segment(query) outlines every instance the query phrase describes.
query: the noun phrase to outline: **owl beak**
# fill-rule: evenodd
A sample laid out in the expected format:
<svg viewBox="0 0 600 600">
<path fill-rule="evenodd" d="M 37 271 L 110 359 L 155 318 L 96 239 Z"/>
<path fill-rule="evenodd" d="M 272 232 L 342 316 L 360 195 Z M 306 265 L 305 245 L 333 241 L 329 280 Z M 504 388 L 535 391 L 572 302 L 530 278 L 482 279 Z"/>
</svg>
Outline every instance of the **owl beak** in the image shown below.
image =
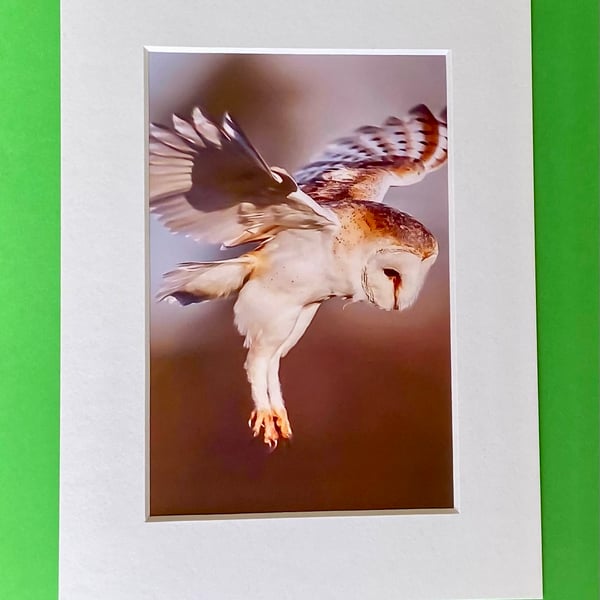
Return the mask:
<svg viewBox="0 0 600 600">
<path fill-rule="evenodd" d="M 385 274 L 392 283 L 394 290 L 394 299 L 393 310 L 399 310 L 399 296 L 402 285 L 402 276 L 395 269 L 387 268 L 383 270 Z"/>
<path fill-rule="evenodd" d="M 401 288 L 401 280 L 400 276 L 394 276 L 393 278 L 394 290 L 394 310 L 399 310 L 399 295 Z"/>
</svg>

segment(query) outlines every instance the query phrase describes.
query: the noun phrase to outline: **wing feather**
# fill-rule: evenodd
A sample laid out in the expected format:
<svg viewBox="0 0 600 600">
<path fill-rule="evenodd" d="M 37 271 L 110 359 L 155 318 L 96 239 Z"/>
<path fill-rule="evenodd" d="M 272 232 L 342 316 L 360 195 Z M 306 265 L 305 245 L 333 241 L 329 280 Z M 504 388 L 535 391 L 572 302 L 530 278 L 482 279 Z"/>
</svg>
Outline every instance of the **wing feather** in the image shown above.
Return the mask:
<svg viewBox="0 0 600 600">
<path fill-rule="evenodd" d="M 363 126 L 356 130 L 353 135 L 338 139 L 327 146 L 321 154 L 294 175 L 302 190 L 318 201 L 325 201 L 346 198 L 381 202 L 390 186 L 405 186 L 421 181 L 427 174 L 440 168 L 447 161 L 447 126 L 445 120 L 445 110 L 439 118 L 435 117 L 425 105 L 419 105 L 412 108 L 406 118 L 388 117 L 381 126 Z"/>
<path fill-rule="evenodd" d="M 149 167 L 150 209 L 168 229 L 188 235 L 194 239 L 231 246 L 243 243 L 264 241 L 284 229 L 336 227 L 339 223 L 334 211 L 320 205 L 300 190 L 292 177 L 285 171 L 276 167 L 269 167 L 235 121 L 226 113 L 220 126 L 216 124 L 195 107 L 190 121 L 173 115 L 173 128 L 150 124 Z"/>
</svg>

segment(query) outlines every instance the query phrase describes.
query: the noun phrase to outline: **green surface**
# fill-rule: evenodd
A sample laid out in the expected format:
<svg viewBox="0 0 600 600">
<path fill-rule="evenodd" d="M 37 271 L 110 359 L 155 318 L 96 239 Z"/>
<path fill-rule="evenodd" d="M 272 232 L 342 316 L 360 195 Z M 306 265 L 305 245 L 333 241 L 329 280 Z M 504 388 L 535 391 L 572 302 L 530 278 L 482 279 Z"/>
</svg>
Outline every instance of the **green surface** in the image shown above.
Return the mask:
<svg viewBox="0 0 600 600">
<path fill-rule="evenodd" d="M 599 597 L 598 580 L 598 363 L 598 253 L 598 5 L 596 0 L 580 0 L 570 3 L 553 0 L 533 0 L 533 28 L 536 212 L 541 440 L 545 600 L 595 600 Z M 28 2 L 2 0 L 0 7 L 0 107 L 0 327 L 0 553 L 0 598 L 50 600 L 57 598 L 59 332 L 59 8 L 57 0 Z"/>
<path fill-rule="evenodd" d="M 58 517 L 59 379 L 59 19 L 58 2 L 24 2 L 20 0 L 1 0 L 0 5 L 0 296 L 0 525 L 0 598 L 8 600 L 45 600 L 57 597 Z"/>
<path fill-rule="evenodd" d="M 544 576 L 544 600 L 597 600 L 600 596 L 598 577 L 600 562 L 598 550 L 599 525 L 598 382 L 599 356 L 598 322 L 599 314 L 599 210 L 598 156 L 599 133 L 598 60 L 599 20 L 597 0 L 566 2 L 535 0 L 533 4 L 534 128 L 539 362 Z"/>
</svg>

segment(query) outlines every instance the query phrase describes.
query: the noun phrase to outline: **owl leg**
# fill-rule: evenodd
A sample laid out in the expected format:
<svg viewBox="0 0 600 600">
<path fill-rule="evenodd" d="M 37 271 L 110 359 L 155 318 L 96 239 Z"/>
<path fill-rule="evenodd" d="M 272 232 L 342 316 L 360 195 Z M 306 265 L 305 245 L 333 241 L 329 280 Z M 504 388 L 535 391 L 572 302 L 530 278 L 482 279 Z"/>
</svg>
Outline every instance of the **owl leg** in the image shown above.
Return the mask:
<svg viewBox="0 0 600 600">
<path fill-rule="evenodd" d="M 255 310 L 252 321 L 242 321 L 241 315 L 244 311 L 243 306 L 236 305 L 236 313 L 238 328 L 246 334 L 246 344 L 249 348 L 245 367 L 251 387 L 252 397 L 255 407 L 251 415 L 249 423 L 255 437 L 262 435 L 265 443 L 272 448 L 276 446 L 280 436 L 284 436 L 284 431 L 280 428 L 279 423 L 283 423 L 282 416 L 274 411 L 269 399 L 268 386 L 268 378 L 269 366 L 273 357 L 293 331 L 303 307 L 295 307 L 277 315 L 266 311 L 264 315 Z"/>
<path fill-rule="evenodd" d="M 268 366 L 268 374 L 267 381 L 269 400 L 272 410 L 275 416 L 275 423 L 280 433 L 283 438 L 291 438 L 292 432 L 282 394 L 279 376 L 280 359 L 286 356 L 289 351 L 296 345 L 310 324 L 320 306 L 320 303 L 315 303 L 303 308 L 302 312 L 300 313 L 290 334 L 287 338 L 281 345 L 271 359 Z"/>
<path fill-rule="evenodd" d="M 254 437 L 258 437 L 264 429 L 263 439 L 265 443 L 271 447 L 275 447 L 279 436 L 275 424 L 274 418 L 269 401 L 267 386 L 267 376 L 270 353 L 268 348 L 257 342 L 249 348 L 245 364 L 248 379 L 251 385 L 252 399 L 255 407 L 251 414 L 248 424 L 252 430 Z"/>
</svg>

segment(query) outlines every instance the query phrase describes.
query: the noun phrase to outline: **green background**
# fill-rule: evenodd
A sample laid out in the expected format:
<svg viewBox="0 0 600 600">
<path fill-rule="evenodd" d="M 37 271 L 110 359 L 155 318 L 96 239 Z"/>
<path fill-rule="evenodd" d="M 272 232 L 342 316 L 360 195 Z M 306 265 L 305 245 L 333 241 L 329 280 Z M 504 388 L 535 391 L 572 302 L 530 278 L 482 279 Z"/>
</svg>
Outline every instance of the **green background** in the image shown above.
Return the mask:
<svg viewBox="0 0 600 600">
<path fill-rule="evenodd" d="M 537 274 L 544 577 L 544 600 L 596 600 L 599 596 L 599 414 L 598 407 L 599 329 L 599 193 L 598 0 L 536 0 L 532 1 Z M 50 600 L 57 597 L 58 529 L 60 245 L 59 178 L 59 3 L 54 0 L 1 0 L 0 5 L 0 467 L 0 598 Z"/>
</svg>

